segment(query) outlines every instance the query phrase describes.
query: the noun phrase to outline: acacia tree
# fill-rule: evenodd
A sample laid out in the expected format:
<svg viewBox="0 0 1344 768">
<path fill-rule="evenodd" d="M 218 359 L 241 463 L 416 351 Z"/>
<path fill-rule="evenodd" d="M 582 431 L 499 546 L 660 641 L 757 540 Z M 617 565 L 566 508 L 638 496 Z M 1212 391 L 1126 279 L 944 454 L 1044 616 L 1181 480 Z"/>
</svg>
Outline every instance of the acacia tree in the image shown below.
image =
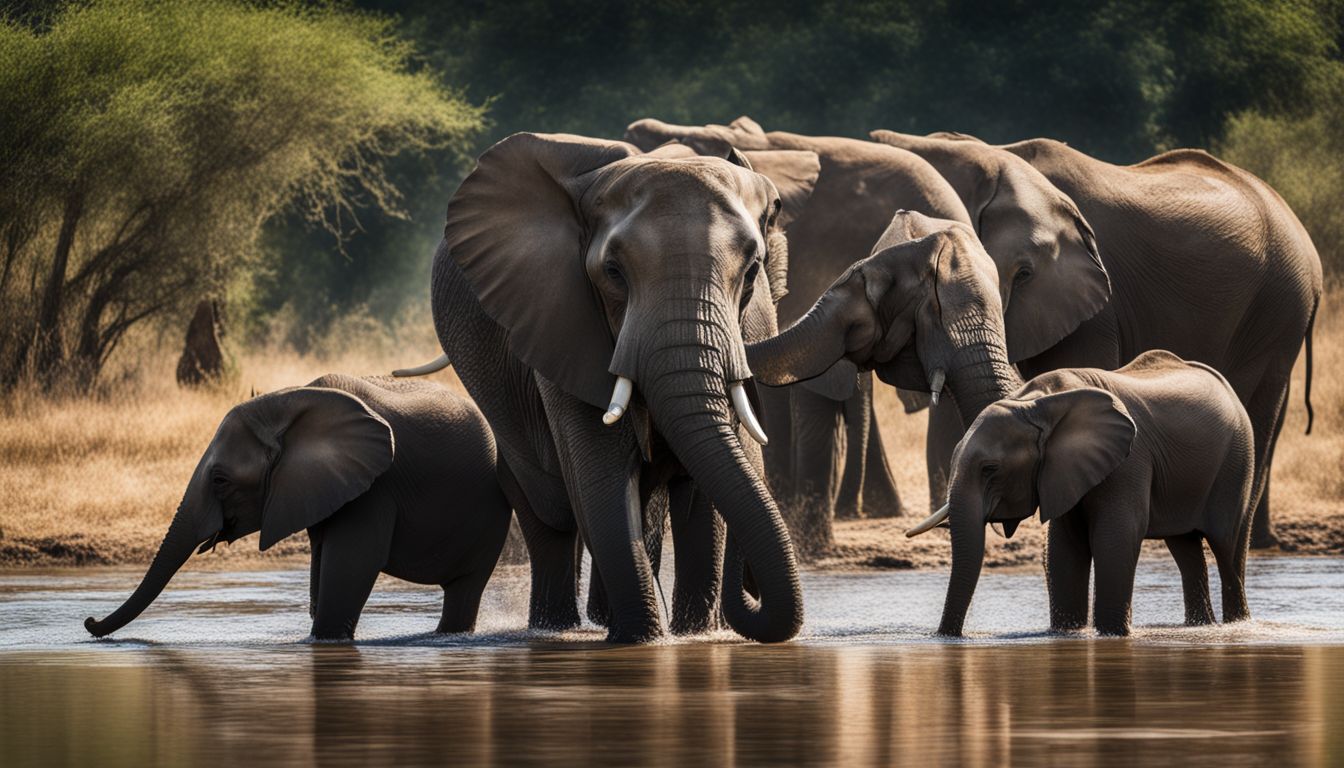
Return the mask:
<svg viewBox="0 0 1344 768">
<path fill-rule="evenodd" d="M 296 210 L 312 221 L 337 229 L 362 206 L 398 213 L 399 193 L 384 172 L 386 160 L 399 153 L 448 147 L 462 152 L 482 123 L 482 112 L 426 73 L 413 70 L 413 50 L 382 17 L 285 3 L 245 4 L 223 0 L 96 0 L 65 5 L 37 26 L 0 20 L 0 385 L 12 385 L 26 375 L 89 386 L 129 329 L 150 318 L 184 310 L 220 288 L 255 255 L 261 225 L 281 211 Z"/>
</svg>

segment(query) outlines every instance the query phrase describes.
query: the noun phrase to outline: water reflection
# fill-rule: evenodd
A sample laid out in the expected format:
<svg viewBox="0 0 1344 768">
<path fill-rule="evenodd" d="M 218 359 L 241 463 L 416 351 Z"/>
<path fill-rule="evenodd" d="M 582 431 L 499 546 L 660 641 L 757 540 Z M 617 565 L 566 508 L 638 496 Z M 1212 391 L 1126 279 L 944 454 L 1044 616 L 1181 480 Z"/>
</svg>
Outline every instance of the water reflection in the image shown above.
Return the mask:
<svg viewBox="0 0 1344 768">
<path fill-rule="evenodd" d="M 1128 641 L 1064 641 L 1025 645 L 847 646 L 695 644 L 637 648 L 543 644 L 503 649 L 468 649 L 313 646 L 134 650 L 110 655 L 95 651 L 15 653 L 0 657 L 0 745 L 5 764 L 312 763 L 339 765 L 396 762 L 631 765 L 838 764 L 1006 765 L 1011 764 L 1124 765 L 1147 760 L 1228 766 L 1263 762 L 1266 755 L 1288 764 L 1336 764 L 1344 759 L 1344 648 L 1336 646 L 1147 646 Z"/>
</svg>

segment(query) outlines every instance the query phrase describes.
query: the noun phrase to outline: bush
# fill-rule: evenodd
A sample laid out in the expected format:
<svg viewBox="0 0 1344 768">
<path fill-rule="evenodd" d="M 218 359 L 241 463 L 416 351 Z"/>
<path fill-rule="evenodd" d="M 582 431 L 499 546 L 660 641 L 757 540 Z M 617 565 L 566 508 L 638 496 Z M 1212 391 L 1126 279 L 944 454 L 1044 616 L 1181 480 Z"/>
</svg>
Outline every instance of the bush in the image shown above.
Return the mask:
<svg viewBox="0 0 1344 768">
<path fill-rule="evenodd" d="M 1276 189 L 1298 216 L 1310 234 L 1320 256 L 1327 278 L 1344 274 L 1344 131 L 1344 84 L 1331 89 L 1314 112 L 1304 117 L 1271 117 L 1255 113 L 1243 113 L 1229 120 L 1226 136 L 1219 149 L 1224 158 L 1258 175 Z"/>
<path fill-rule="evenodd" d="M 482 123 L 482 111 L 410 65 L 413 51 L 380 16 L 287 3 L 245 4 L 223 0 L 96 0 L 62 6 L 35 28 L 0 20 L 0 386 L 11 385 L 27 373 L 89 386 L 129 328 L 150 318 L 183 314 L 204 297 L 218 295 L 254 256 L 263 223 L 285 210 L 294 212 L 336 230 L 362 206 L 398 212 L 399 194 L 385 170 L 388 159 L 403 151 L 448 147 L 463 151 Z"/>
</svg>

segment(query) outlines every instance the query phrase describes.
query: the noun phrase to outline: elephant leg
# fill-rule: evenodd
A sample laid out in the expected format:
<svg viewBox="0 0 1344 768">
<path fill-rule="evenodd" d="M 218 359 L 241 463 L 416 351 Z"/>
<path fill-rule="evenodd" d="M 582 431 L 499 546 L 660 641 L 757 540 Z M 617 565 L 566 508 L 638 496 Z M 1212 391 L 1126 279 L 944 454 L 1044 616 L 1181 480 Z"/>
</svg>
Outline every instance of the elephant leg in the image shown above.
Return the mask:
<svg viewBox="0 0 1344 768">
<path fill-rule="evenodd" d="M 542 398 L 553 433 L 567 487 L 595 567 L 601 574 L 610 610 L 607 640 L 614 642 L 645 642 L 661 636 L 664 631 L 650 560 L 645 548 L 640 487 L 641 463 L 638 444 L 628 418 L 610 426 L 602 424 L 602 411 L 570 396 L 550 382 L 538 376 Z"/>
<path fill-rule="evenodd" d="M 1290 386 L 1283 383 L 1291 373 L 1291 369 L 1284 373 L 1271 368 L 1247 404 L 1247 412 L 1253 427 L 1255 446 L 1256 495 L 1250 546 L 1257 549 L 1271 548 L 1278 545 L 1278 540 L 1274 532 L 1270 515 L 1270 485 L 1273 454 L 1286 414 Z"/>
<path fill-rule="evenodd" d="M 506 497 L 514 509 L 529 555 L 531 575 L 531 585 L 529 611 L 529 627 L 535 629 L 559 630 L 572 629 L 580 625 L 577 601 L 578 588 L 577 557 L 577 531 L 558 530 L 548 525 L 536 515 L 507 463 L 500 457 L 497 474 Z"/>
<path fill-rule="evenodd" d="M 1072 512 L 1048 523 L 1046 551 L 1044 557 L 1052 631 L 1073 631 L 1085 627 L 1088 622 L 1088 604 L 1091 564 L 1091 551 L 1084 517 Z"/>
<path fill-rule="evenodd" d="M 351 640 L 359 618 L 380 572 L 387 562 L 396 516 L 396 508 L 388 492 L 376 487 L 343 508 L 319 526 L 322 543 L 317 611 L 312 624 L 312 636 L 321 640 Z"/>
<path fill-rule="evenodd" d="M 792 387 L 794 485 L 788 520 L 793 541 L 804 557 L 814 556 L 828 549 L 833 542 L 834 506 L 845 457 L 846 445 L 842 404 L 800 387 Z"/>
<path fill-rule="evenodd" d="M 1245 519 L 1240 526 L 1210 537 L 1209 542 L 1219 571 L 1222 599 L 1222 619 L 1224 623 L 1249 619 L 1250 615 L 1245 592 L 1245 568 L 1248 552 L 1250 521 Z"/>
<path fill-rule="evenodd" d="M 953 451 L 965 432 L 962 417 L 955 402 L 947 391 L 941 394 L 939 405 L 930 405 L 926 444 L 926 459 L 931 509 L 941 508 L 947 501 L 947 488 Z"/>
<path fill-rule="evenodd" d="M 654 488 L 641 491 L 642 506 L 644 513 L 643 528 L 645 551 L 649 559 L 651 569 L 656 581 L 660 572 L 664 531 L 668 510 L 668 501 L 665 488 Z M 609 611 L 606 590 L 599 570 L 594 566 L 590 575 L 590 582 L 586 612 L 590 621 L 598 626 L 607 627 L 609 620 Z"/>
<path fill-rule="evenodd" d="M 1185 621 L 1187 625 L 1207 625 L 1214 623 L 1214 617 L 1210 594 L 1207 568 L 1204 556 L 1203 537 L 1196 531 L 1184 535 L 1169 537 L 1164 540 L 1180 571 L 1184 595 Z"/>
<path fill-rule="evenodd" d="M 673 594 L 670 625 L 672 633 L 683 635 L 699 634 L 719 628 L 719 594 L 722 581 L 726 531 L 725 525 L 704 494 L 698 492 L 691 478 L 679 478 L 671 483 L 668 490 L 673 535 L 676 576 Z"/>
<path fill-rule="evenodd" d="M 310 619 L 316 618 L 320 579 L 321 546 L 322 540 L 319 526 L 307 530 L 310 543 L 310 602 L 309 607 Z"/>
<path fill-rule="evenodd" d="M 870 518 L 902 516 L 906 511 L 889 465 L 879 423 L 874 409 L 870 403 L 870 429 L 867 443 L 866 468 L 863 487 L 863 503 L 862 508 L 865 516 Z"/>
<path fill-rule="evenodd" d="M 842 404 L 846 445 L 845 457 L 840 484 L 837 490 L 834 515 L 838 519 L 852 519 L 864 517 L 863 490 L 867 481 L 867 467 L 868 445 L 871 439 L 872 389 L 872 372 L 866 372 L 859 375 L 859 383 L 857 393 Z"/>
<path fill-rule="evenodd" d="M 777 500 L 786 501 L 793 485 L 791 389 L 761 386 L 756 389 L 761 406 L 761 420 L 770 440 L 764 451 L 765 475 L 772 494 Z"/>
<path fill-rule="evenodd" d="M 439 623 L 435 631 L 441 634 L 466 633 L 474 631 L 484 590 L 494 569 L 493 563 L 489 568 L 478 568 L 443 585 L 444 597 L 443 609 Z"/>
<path fill-rule="evenodd" d="M 1099 510 L 1097 514 L 1089 515 L 1089 539 L 1095 570 L 1095 587 L 1093 621 L 1097 632 L 1104 635 L 1128 635 L 1130 630 L 1133 587 L 1142 543 L 1142 531 L 1147 528 L 1148 510 L 1147 484 L 1143 484 L 1144 492 L 1113 494 L 1108 499 L 1130 499 L 1132 503 L 1093 503 Z M 1134 506 L 1141 506 L 1135 518 Z"/>
</svg>

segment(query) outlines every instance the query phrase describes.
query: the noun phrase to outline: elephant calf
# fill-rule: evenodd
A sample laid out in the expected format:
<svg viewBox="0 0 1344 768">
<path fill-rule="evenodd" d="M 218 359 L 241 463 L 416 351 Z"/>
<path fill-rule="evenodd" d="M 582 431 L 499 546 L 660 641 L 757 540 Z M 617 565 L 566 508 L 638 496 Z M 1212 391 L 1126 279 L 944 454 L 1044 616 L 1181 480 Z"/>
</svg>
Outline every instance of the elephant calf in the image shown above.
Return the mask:
<svg viewBox="0 0 1344 768">
<path fill-rule="evenodd" d="M 1039 507 L 1041 521 L 1050 523 L 1045 561 L 1053 630 L 1085 627 L 1088 617 L 1089 571 L 1095 562 L 1096 579 L 1093 621 L 1099 633 L 1122 635 L 1129 633 L 1133 585 L 1142 539 L 1164 539 L 1178 563 L 1184 585 L 1187 624 L 1213 622 L 1202 540 L 1208 540 L 1221 574 L 1224 622 L 1249 618 L 1243 582 L 1253 512 L 1251 505 L 1255 468 L 1252 426 L 1229 382 L 1209 366 L 1186 361 L 1167 351 L 1148 351 L 1120 370 L 1062 369 L 1042 374 L 981 412 L 955 450 L 947 505 L 908 533 L 915 536 L 947 520 L 951 527 L 953 567 L 939 633 L 959 636 L 979 575 L 984 555 L 984 524 L 1000 523 L 1008 536 Z"/>
<path fill-rule="evenodd" d="M 130 599 L 102 622 L 89 617 L 84 624 L 94 636 L 105 636 L 138 617 L 191 555 L 260 530 L 261 550 L 305 528 L 311 541 L 311 594 L 312 634 L 319 639 L 351 639 L 364 605 L 380 572 L 416 583 L 441 585 L 446 595 L 438 632 L 461 632 L 473 630 L 481 596 L 503 547 L 512 514 L 496 478 L 496 448 L 485 419 L 473 404 L 436 384 L 330 374 L 303 386 L 256 397 L 235 407 L 226 415 L 193 474 L 183 500 L 148 571 Z"/>
</svg>

